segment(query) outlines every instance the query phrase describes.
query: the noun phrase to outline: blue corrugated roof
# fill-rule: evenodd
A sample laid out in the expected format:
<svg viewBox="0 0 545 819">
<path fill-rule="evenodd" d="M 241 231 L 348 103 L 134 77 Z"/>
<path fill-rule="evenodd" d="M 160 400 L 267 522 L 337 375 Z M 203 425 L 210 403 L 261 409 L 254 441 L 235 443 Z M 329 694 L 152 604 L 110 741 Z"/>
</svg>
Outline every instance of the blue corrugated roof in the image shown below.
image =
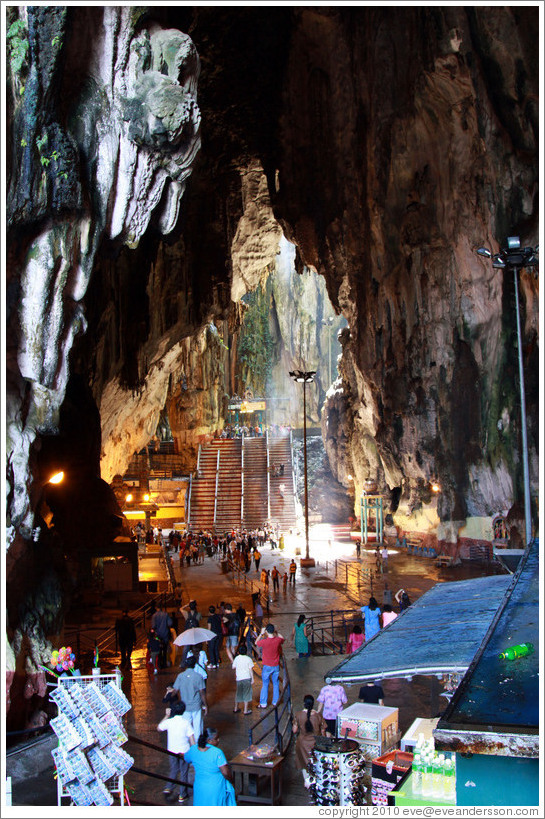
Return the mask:
<svg viewBox="0 0 545 819">
<path fill-rule="evenodd" d="M 447 583 L 438 583 L 355 653 L 351 655 L 325 675 L 326 682 L 335 681 L 345 684 L 358 683 L 369 679 L 467 671 L 487 632 L 513 578 L 508 575 L 493 576 Z"/>
<path fill-rule="evenodd" d="M 536 539 L 528 548 L 520 564 L 494 624 L 468 672 L 448 706 L 439 726 L 447 730 L 458 728 L 469 731 L 492 726 L 495 731 L 537 731 L 539 722 L 539 547 Z M 524 642 L 533 642 L 535 650 L 532 655 L 512 661 L 502 660 L 498 657 L 506 648 Z"/>
</svg>

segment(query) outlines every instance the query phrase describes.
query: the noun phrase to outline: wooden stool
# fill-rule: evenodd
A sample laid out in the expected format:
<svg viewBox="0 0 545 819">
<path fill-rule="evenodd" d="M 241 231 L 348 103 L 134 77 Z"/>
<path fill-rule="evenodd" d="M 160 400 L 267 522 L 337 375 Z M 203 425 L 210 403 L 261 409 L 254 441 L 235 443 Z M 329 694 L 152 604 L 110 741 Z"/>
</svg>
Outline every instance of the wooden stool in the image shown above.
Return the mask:
<svg viewBox="0 0 545 819">
<path fill-rule="evenodd" d="M 281 784 L 281 773 L 284 756 L 277 756 L 269 761 L 260 761 L 248 759 L 240 753 L 229 762 L 232 770 L 236 793 L 237 803 L 247 803 L 276 805 L 280 803 L 282 789 Z M 269 795 L 258 796 L 260 778 L 268 778 Z M 237 774 L 240 774 L 240 789 L 237 789 Z"/>
</svg>

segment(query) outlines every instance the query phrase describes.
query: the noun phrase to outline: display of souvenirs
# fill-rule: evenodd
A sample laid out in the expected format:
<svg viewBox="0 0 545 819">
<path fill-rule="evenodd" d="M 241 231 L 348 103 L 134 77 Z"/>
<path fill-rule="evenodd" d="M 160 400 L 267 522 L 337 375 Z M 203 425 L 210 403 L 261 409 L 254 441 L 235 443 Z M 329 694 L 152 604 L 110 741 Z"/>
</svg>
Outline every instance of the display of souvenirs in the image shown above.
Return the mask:
<svg viewBox="0 0 545 819">
<path fill-rule="evenodd" d="M 96 743 L 96 738 L 88 722 L 82 717 L 78 717 L 72 721 L 72 725 L 79 735 L 81 747 L 85 749 L 92 746 Z"/>
<path fill-rule="evenodd" d="M 81 714 L 75 703 L 65 687 L 58 686 L 50 692 L 50 698 L 57 706 L 60 713 L 62 713 L 70 719 L 75 718 Z"/>
<path fill-rule="evenodd" d="M 314 804 L 324 806 L 347 805 L 366 805 L 366 789 L 364 784 L 365 768 L 365 758 L 361 751 L 359 743 L 353 740 L 336 740 L 319 737 L 311 754 L 308 767 L 309 775 L 309 793 Z"/>
<path fill-rule="evenodd" d="M 121 689 L 112 682 L 109 682 L 102 690 L 102 694 L 108 701 L 111 707 L 118 717 L 121 717 L 130 710 L 131 704 Z"/>
<path fill-rule="evenodd" d="M 59 740 L 59 746 L 51 752 L 57 772 L 58 805 L 62 805 L 62 797 L 69 797 L 75 806 L 110 806 L 114 800 L 113 793 L 119 793 L 120 804 L 124 804 L 123 777 L 134 763 L 134 759 L 119 747 L 129 739 L 121 721 L 124 714 L 130 709 L 131 705 L 119 687 L 120 674 L 79 678 L 77 684 L 73 678 L 59 678 L 57 689 L 51 693 L 51 698 L 57 705 L 59 713 L 50 723 Z M 101 686 L 105 677 L 108 683 Z"/>
<path fill-rule="evenodd" d="M 121 745 L 127 741 L 128 737 L 121 724 L 113 712 L 109 712 L 103 716 L 102 721 L 103 727 L 110 737 L 112 742 L 117 745 Z"/>
<path fill-rule="evenodd" d="M 113 709 L 107 698 L 102 694 L 95 682 L 83 687 L 83 693 L 87 701 L 91 707 L 94 714 L 100 717 L 100 716 Z"/>
<path fill-rule="evenodd" d="M 88 788 L 88 787 L 82 784 L 77 779 L 66 787 L 70 796 L 75 805 L 82 806 L 89 806 L 93 805 L 93 800 Z"/>
<path fill-rule="evenodd" d="M 97 778 L 95 779 L 87 786 L 93 803 L 97 806 L 108 806 L 113 804 L 113 797 L 101 780 Z"/>
<path fill-rule="evenodd" d="M 94 715 L 89 718 L 89 725 L 93 732 L 99 747 L 102 749 L 109 745 L 112 741 L 110 734 L 104 729 L 101 719 Z"/>
<path fill-rule="evenodd" d="M 54 748 L 51 752 L 55 765 L 57 773 L 63 787 L 65 787 L 76 779 L 76 775 L 69 763 L 67 756 L 62 750 L 61 748 Z"/>
<path fill-rule="evenodd" d="M 132 766 L 134 763 L 134 758 L 121 748 L 111 744 L 106 748 L 104 749 L 103 754 L 111 765 L 115 768 L 116 775 L 120 776 L 124 776 Z"/>
<path fill-rule="evenodd" d="M 50 721 L 50 725 L 57 736 L 60 743 L 67 752 L 77 747 L 81 744 L 82 740 L 78 732 L 74 727 L 72 722 L 62 713 Z"/>
<path fill-rule="evenodd" d="M 377 722 L 373 722 L 365 720 L 362 720 L 357 724 L 356 735 L 359 738 L 373 740 L 377 740 L 378 738 L 379 725 Z"/>
<path fill-rule="evenodd" d="M 83 686 L 80 684 L 75 684 L 70 687 L 70 696 L 77 707 L 81 717 L 87 718 L 93 715 L 93 708 L 89 703 L 83 692 Z"/>
<path fill-rule="evenodd" d="M 101 780 L 106 781 L 116 774 L 116 770 L 102 751 L 98 748 L 92 748 L 88 753 L 88 759 L 96 776 Z"/>
<path fill-rule="evenodd" d="M 87 785 L 95 776 L 83 751 L 78 748 L 66 755 L 66 759 L 68 764 L 78 780 L 84 785 Z"/>
</svg>

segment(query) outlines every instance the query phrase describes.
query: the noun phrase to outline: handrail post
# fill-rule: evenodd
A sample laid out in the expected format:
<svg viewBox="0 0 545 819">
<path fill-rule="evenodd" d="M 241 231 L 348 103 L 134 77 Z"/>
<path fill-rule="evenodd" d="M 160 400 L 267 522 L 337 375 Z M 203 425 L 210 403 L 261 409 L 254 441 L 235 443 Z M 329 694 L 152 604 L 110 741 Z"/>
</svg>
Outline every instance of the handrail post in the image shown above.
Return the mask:
<svg viewBox="0 0 545 819">
<path fill-rule="evenodd" d="M 187 518 L 187 525 L 189 529 L 191 522 L 191 503 L 192 489 L 193 473 L 190 473 L 189 487 L 188 492 L 188 506 L 186 520 Z"/>
<path fill-rule="evenodd" d="M 269 440 L 269 431 L 267 428 L 266 433 L 266 457 L 267 479 L 267 521 L 270 521 L 271 517 L 270 492 L 270 463 Z"/>
<path fill-rule="evenodd" d="M 216 528 L 217 514 L 218 485 L 219 481 L 220 454 L 219 448 L 217 453 L 216 474 L 215 488 L 214 511 L 214 529 Z"/>
<path fill-rule="evenodd" d="M 241 504 L 240 517 L 241 527 L 243 527 L 244 515 L 244 442 L 245 438 L 243 433 L 241 441 Z"/>
</svg>

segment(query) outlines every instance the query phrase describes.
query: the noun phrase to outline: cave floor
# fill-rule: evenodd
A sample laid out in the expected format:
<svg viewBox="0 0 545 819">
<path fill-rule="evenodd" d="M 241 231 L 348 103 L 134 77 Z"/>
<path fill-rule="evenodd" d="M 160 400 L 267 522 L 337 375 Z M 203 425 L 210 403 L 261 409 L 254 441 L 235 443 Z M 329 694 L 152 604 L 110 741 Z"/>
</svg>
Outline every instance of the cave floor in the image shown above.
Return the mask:
<svg viewBox="0 0 545 819">
<path fill-rule="evenodd" d="M 298 614 L 355 608 L 368 602 L 370 587 L 354 581 L 357 563 L 354 545 L 338 529 L 332 538 L 324 538 L 321 532 L 310 538 L 310 552 L 317 562 L 316 568 L 298 569 L 296 585 L 270 594 L 270 620 L 288 641 Z M 168 667 L 151 676 L 146 669 L 144 649 L 133 652 L 132 669 L 124 671 L 123 688 L 133 706 L 127 717 L 127 732 L 145 741 L 166 747 L 164 737 L 155 730 L 164 712 L 163 698 L 166 685 L 174 681 L 178 669 Z M 414 600 L 438 582 L 460 580 L 504 572 L 498 564 L 465 562 L 459 567 L 440 568 L 430 559 L 390 550 L 388 571 L 374 576 L 373 592 L 380 605 L 385 584 L 395 593 L 402 585 Z M 207 695 L 210 711 L 205 723 L 219 729 L 221 746 L 229 761 L 248 745 L 248 726 L 261 715 L 256 708 L 260 687 L 259 676 L 255 680 L 252 717 L 233 713 L 234 675 L 223 649 L 220 668 L 208 670 Z M 245 582 L 236 583 L 221 571 L 221 565 L 215 558 L 206 558 L 203 564 L 175 570 L 183 589 L 183 603 L 195 598 L 202 613 L 222 600 L 231 602 L 235 609 L 240 602 L 249 610 L 251 591 L 258 589 L 257 574 L 253 566 Z M 385 704 L 399 708 L 399 728 L 404 734 L 416 717 L 434 717 L 446 706 L 442 685 L 435 677 L 415 676 L 411 681 L 396 679 L 384 680 Z M 284 652 L 288 662 L 294 710 L 299 710 L 306 693 L 317 695 L 324 683 L 324 675 L 340 661 L 340 655 L 318 656 L 299 659 L 289 643 Z M 29 781 L 13 783 L 13 805 L 56 805 L 56 792 L 52 767 Z M 169 804 L 163 794 L 164 782 L 130 771 L 125 780 L 131 805 L 165 806 Z M 292 741 L 283 766 L 282 805 L 309 806 L 309 797 L 295 764 L 294 745 Z M 135 767 L 168 776 L 168 758 L 154 750 L 130 742 L 123 747 L 135 758 Z M 304 555 L 304 542 L 288 535 L 284 552 L 264 547 L 260 569 L 276 565 L 283 574 L 298 547 Z M 104 594 L 101 604 L 101 620 L 112 624 L 122 608 L 133 608 L 145 602 L 145 595 L 137 602 L 133 596 L 122 600 L 119 594 L 110 598 Z M 375 568 L 374 549 L 362 550 L 362 568 Z M 359 686 L 346 687 L 349 705 L 357 700 Z M 191 805 L 191 798 L 180 809 Z M 335 575 L 335 556 L 338 561 Z"/>
</svg>

